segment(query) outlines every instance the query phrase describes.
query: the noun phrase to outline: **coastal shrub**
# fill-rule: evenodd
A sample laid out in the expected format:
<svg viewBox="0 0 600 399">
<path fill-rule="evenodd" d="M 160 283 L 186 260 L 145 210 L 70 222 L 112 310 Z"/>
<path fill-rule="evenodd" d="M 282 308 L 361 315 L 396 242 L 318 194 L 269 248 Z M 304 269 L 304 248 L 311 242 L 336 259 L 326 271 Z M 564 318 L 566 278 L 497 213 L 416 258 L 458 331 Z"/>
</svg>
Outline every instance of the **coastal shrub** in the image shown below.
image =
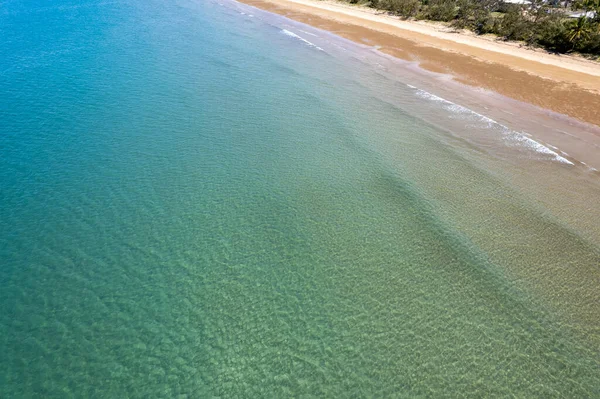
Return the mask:
<svg viewBox="0 0 600 399">
<path fill-rule="evenodd" d="M 494 33 L 495 29 L 495 20 L 492 16 L 488 14 L 489 15 L 483 15 L 475 21 L 473 30 L 478 34 L 483 34 Z"/>
<path fill-rule="evenodd" d="M 429 0 L 427 9 L 425 13 L 426 18 L 431 20 L 448 22 L 454 20 L 457 12 L 457 4 L 456 0 Z"/>
<path fill-rule="evenodd" d="M 541 46 L 551 51 L 562 53 L 576 51 L 591 55 L 600 56 L 600 0 L 561 1 L 557 0 L 532 0 L 524 5 L 506 3 L 502 0 L 369 0 L 343 0 L 353 4 L 369 4 L 370 7 L 388 12 L 402 17 L 451 22 L 451 26 L 460 29 L 468 29 L 480 34 L 493 33 L 507 40 L 524 41 L 531 45 Z M 563 10 L 579 10 L 596 12 L 578 19 L 569 18 Z"/>
<path fill-rule="evenodd" d="M 551 51 L 562 53 L 569 51 L 573 45 L 568 41 L 567 30 L 567 22 L 564 17 L 557 15 L 552 15 L 541 23 L 536 25 L 537 44 L 541 45 Z"/>
<path fill-rule="evenodd" d="M 458 8 L 455 19 L 452 24 L 455 28 L 463 29 L 467 28 L 472 30 L 479 34 L 488 33 L 493 33 L 494 19 L 491 13 L 498 8 L 499 1 L 495 0 L 456 0 Z"/>
<path fill-rule="evenodd" d="M 495 33 L 507 40 L 529 40 L 533 32 L 530 20 L 526 16 L 520 7 L 510 7 L 508 10 L 499 21 L 497 25 L 497 30 Z"/>
<path fill-rule="evenodd" d="M 598 28 L 590 34 L 589 38 L 580 44 L 579 51 L 586 54 L 597 54 L 600 60 L 600 32 Z"/>
<path fill-rule="evenodd" d="M 419 9 L 420 5 L 420 0 L 379 0 L 386 10 L 401 16 L 404 17 L 412 17 L 416 15 Z"/>
<path fill-rule="evenodd" d="M 510 3 L 500 2 L 498 5 L 497 9 L 495 11 L 499 12 L 504 14 L 512 11 L 515 9 L 521 10 L 522 9 L 522 5 Z"/>
<path fill-rule="evenodd" d="M 477 2 L 473 0 L 457 0 L 458 11 L 455 19 L 452 24 L 455 28 L 464 29 L 473 27 L 474 20 L 476 12 L 476 8 L 478 8 Z"/>
</svg>

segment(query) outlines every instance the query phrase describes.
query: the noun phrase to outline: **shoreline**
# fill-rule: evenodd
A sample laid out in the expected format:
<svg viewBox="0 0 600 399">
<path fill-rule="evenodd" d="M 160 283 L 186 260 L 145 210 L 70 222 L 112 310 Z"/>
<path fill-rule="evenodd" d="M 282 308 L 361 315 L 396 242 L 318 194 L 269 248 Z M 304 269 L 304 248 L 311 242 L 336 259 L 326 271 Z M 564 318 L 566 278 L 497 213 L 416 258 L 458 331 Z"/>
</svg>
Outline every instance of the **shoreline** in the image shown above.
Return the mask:
<svg viewBox="0 0 600 399">
<path fill-rule="evenodd" d="M 449 75 L 458 82 L 496 92 L 504 96 L 589 123 L 600 126 L 600 115 L 597 111 L 600 100 L 600 63 L 577 57 L 552 54 L 539 50 L 519 47 L 518 43 L 501 42 L 489 37 L 466 33 L 456 33 L 443 24 L 417 21 L 405 21 L 366 7 L 328 1 L 306 0 L 238 0 L 244 3 L 332 33 L 360 44 L 376 47 L 381 52 L 406 61 L 415 61 L 425 70 Z"/>
</svg>

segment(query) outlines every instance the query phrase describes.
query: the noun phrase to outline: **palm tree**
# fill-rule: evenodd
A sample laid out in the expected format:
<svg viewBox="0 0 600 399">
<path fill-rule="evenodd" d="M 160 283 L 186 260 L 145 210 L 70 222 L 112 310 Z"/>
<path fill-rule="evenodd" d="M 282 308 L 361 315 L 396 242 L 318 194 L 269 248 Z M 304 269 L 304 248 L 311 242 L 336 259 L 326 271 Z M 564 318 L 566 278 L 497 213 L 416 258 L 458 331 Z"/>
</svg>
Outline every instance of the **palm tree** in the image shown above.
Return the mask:
<svg viewBox="0 0 600 399">
<path fill-rule="evenodd" d="M 587 20 L 586 16 L 582 14 L 577 20 L 577 21 L 568 28 L 568 39 L 573 45 L 574 49 L 576 45 L 579 41 L 589 38 L 590 31 L 590 27 Z"/>
</svg>

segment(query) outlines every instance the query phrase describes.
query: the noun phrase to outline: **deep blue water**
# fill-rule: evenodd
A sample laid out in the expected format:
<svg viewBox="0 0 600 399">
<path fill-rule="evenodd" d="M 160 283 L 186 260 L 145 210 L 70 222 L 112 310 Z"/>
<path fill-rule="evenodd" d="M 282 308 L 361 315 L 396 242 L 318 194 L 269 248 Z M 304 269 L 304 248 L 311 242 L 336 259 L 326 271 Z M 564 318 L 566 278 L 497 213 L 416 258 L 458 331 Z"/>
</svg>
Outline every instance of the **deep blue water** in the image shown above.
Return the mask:
<svg viewBox="0 0 600 399">
<path fill-rule="evenodd" d="M 600 256 L 597 243 L 560 221 L 492 168 L 489 154 L 474 150 L 441 126 L 414 112 L 434 107 L 408 87 L 392 83 L 367 64 L 339 57 L 291 34 L 290 22 L 229 3 L 206 1 L 9 1 L 0 2 L 0 397 L 364 397 L 453 396 L 593 397 L 600 394 L 597 311 L 593 290 Z M 552 156 L 537 154 L 530 162 L 566 174 L 573 173 Z M 582 288 L 571 301 L 582 313 L 570 320 L 563 312 L 571 303 L 560 295 L 576 285 Z M 385 96 L 381 88 L 396 88 Z"/>
</svg>

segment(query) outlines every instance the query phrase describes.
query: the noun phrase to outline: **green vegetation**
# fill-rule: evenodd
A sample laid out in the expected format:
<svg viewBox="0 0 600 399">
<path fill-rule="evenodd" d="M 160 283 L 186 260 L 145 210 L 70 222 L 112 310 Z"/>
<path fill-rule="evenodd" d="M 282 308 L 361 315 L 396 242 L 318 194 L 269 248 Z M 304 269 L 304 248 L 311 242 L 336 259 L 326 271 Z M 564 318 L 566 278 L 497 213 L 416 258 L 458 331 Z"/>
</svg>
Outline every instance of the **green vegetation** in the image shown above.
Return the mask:
<svg viewBox="0 0 600 399">
<path fill-rule="evenodd" d="M 555 0 L 532 0 L 524 4 L 512 4 L 499 0 L 371 0 L 366 3 L 360 0 L 344 0 L 350 3 L 360 3 L 403 17 L 448 22 L 457 29 L 469 29 L 479 34 L 495 34 L 506 40 L 523 41 L 529 45 L 542 47 L 554 52 L 565 53 L 574 51 L 591 56 L 600 56 L 600 0 L 559 1 Z"/>
</svg>

